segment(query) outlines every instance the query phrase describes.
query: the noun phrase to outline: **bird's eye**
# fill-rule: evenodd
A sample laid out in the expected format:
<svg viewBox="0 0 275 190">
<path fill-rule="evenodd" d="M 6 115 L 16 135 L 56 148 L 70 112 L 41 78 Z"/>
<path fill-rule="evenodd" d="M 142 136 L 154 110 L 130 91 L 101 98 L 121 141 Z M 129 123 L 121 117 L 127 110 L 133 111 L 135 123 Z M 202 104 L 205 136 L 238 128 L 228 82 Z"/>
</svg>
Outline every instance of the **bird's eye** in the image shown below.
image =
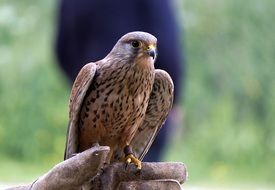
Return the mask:
<svg viewBox="0 0 275 190">
<path fill-rule="evenodd" d="M 136 48 L 140 47 L 140 42 L 135 40 L 131 42 L 132 47 Z"/>
</svg>

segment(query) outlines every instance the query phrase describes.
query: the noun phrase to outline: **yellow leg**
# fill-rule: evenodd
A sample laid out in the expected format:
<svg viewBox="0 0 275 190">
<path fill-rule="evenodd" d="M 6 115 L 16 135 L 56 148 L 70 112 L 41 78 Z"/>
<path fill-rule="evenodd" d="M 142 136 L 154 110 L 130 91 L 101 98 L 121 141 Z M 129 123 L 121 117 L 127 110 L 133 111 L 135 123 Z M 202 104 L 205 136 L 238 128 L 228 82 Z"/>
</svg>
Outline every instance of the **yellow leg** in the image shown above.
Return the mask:
<svg viewBox="0 0 275 190">
<path fill-rule="evenodd" d="M 129 143 L 126 143 L 126 145 L 124 149 L 125 157 L 126 167 L 131 163 L 135 164 L 135 165 L 139 171 L 140 169 L 141 171 L 141 162 L 138 158 L 137 159 L 134 155 L 132 151 L 130 145 L 129 147 Z"/>
</svg>

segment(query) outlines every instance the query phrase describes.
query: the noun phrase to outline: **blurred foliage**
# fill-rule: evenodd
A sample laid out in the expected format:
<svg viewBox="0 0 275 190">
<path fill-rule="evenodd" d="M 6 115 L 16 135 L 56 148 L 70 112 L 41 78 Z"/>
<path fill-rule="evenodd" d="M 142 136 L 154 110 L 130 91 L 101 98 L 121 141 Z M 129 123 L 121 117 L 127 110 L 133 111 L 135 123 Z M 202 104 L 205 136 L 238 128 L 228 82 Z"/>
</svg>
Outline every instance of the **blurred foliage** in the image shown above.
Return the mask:
<svg viewBox="0 0 275 190">
<path fill-rule="evenodd" d="M 190 182 L 203 181 L 222 182 L 233 182 L 274 183 L 275 175 L 275 79 L 274 75 L 275 67 L 275 22 L 274 1 L 266 0 L 245 0 L 241 1 L 233 0 L 200 0 L 196 1 L 186 0 L 178 3 L 181 10 L 180 21 L 184 25 L 185 33 L 184 37 L 185 55 L 187 59 L 187 75 L 185 84 L 183 105 L 185 114 L 185 120 L 184 124 L 167 153 L 166 160 L 184 161 L 188 165 Z M 1 0 L 0 5 L 0 125 L 0 179 L 11 180 L 28 179 L 44 172 L 46 168 L 62 160 L 68 114 L 69 85 L 54 60 L 53 51 L 56 1 L 30 0 L 21 1 L 11 0 Z M 23 176 L 26 171 L 30 177 Z"/>
<path fill-rule="evenodd" d="M 220 1 L 208 0 L 193 1 L 185 0 L 182 6 L 185 31 L 185 41 L 187 61 L 188 64 L 184 106 L 185 112 L 185 124 L 182 135 L 177 139 L 175 148 L 181 150 L 182 154 L 173 153 L 174 149 L 168 152 L 168 159 L 184 160 L 189 168 L 189 179 L 203 179 L 207 181 L 225 182 L 232 180 L 240 182 L 263 182 L 274 183 L 275 175 L 275 95 L 275 62 L 275 25 L 274 21 L 275 15 L 273 9 L 275 2 L 266 0 L 261 1 L 253 0 L 246 0 L 242 1 L 232 0 L 228 1 L 224 0 Z"/>
<path fill-rule="evenodd" d="M 69 92 L 69 87 L 66 82 L 65 78 L 59 70 L 53 59 L 52 53 L 53 49 L 53 38 L 54 28 L 53 21 L 55 17 L 55 1 L 16 1 L 9 0 L 5 1 L 0 1 L 0 65 L 0 113 L 0 157 L 9 158 L 14 160 L 32 163 L 39 161 L 39 164 L 52 164 L 62 159 L 63 149 L 65 141 L 65 133 L 68 114 L 68 108 L 67 108 Z M 0 168 L 4 167 L 5 163 L 1 161 Z"/>
</svg>

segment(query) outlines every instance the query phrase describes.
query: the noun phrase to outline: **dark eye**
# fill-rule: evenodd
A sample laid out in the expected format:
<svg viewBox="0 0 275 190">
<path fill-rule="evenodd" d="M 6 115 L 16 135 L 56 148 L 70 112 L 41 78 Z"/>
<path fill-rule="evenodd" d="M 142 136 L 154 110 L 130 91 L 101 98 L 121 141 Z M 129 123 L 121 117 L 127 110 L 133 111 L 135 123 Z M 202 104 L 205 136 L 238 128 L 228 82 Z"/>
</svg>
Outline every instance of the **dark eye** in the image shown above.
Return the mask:
<svg viewBox="0 0 275 190">
<path fill-rule="evenodd" d="M 136 48 L 140 47 L 140 42 L 135 40 L 131 42 L 132 47 Z"/>
</svg>

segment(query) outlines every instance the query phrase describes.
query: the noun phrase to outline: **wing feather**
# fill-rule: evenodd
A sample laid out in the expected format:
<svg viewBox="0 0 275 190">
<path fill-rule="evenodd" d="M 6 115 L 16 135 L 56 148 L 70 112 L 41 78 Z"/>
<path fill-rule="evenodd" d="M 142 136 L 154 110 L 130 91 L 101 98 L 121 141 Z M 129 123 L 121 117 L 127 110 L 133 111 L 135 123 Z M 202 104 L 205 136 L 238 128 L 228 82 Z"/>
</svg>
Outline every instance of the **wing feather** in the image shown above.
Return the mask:
<svg viewBox="0 0 275 190">
<path fill-rule="evenodd" d="M 168 73 L 162 70 L 156 69 L 155 74 L 155 79 L 149 101 L 144 120 L 142 124 L 138 129 L 131 143 L 132 148 L 134 153 L 136 157 L 142 160 L 148 151 L 162 126 L 167 118 L 168 114 L 172 107 L 173 101 L 174 87 L 173 82 L 171 78 Z"/>
<path fill-rule="evenodd" d="M 77 124 L 79 116 L 80 109 L 87 91 L 92 82 L 96 72 L 96 67 L 97 67 L 95 63 L 88 63 L 82 68 L 77 76 L 72 88 L 69 105 L 69 122 L 67 132 L 67 136 L 65 150 L 64 159 L 66 159 L 70 158 L 73 154 L 77 153 L 78 145 L 78 129 Z"/>
</svg>

